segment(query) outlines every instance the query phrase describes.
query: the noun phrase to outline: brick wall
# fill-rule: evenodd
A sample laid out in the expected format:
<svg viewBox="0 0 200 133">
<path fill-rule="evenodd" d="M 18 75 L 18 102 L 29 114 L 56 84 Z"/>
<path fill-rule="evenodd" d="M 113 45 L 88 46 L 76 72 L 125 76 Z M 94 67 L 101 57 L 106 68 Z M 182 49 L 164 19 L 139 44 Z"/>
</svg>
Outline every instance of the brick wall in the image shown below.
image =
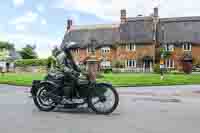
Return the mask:
<svg viewBox="0 0 200 133">
<path fill-rule="evenodd" d="M 192 48 L 192 56 L 195 58 L 200 58 L 200 44 L 196 45 L 193 45 Z"/>
<path fill-rule="evenodd" d="M 102 53 L 101 48 L 96 49 L 95 53 L 97 57 L 98 60 L 106 59 L 108 61 L 112 61 L 110 62 L 117 60 L 124 61 L 125 65 L 127 60 L 139 60 L 139 59 L 144 57 L 145 56 L 150 56 L 154 58 L 155 58 L 155 46 L 151 43 L 148 43 L 144 44 L 136 44 L 136 48 L 134 52 L 134 50 L 130 51 L 127 49 L 127 45 L 123 44 L 118 44 L 118 47 L 112 47 L 110 48 L 110 52 L 106 53 Z M 79 61 L 84 61 L 87 57 L 91 56 L 91 53 L 89 53 L 88 54 L 87 49 L 79 49 L 79 53 L 77 53 L 73 52 L 73 55 L 76 61 L 81 62 Z M 136 63 L 139 64 L 139 63 L 140 62 Z"/>
<path fill-rule="evenodd" d="M 182 68 L 181 58 L 182 58 L 185 53 L 192 54 L 192 58 L 200 60 L 200 43 L 199 45 L 193 44 L 192 47 L 192 51 L 184 51 L 182 47 L 182 45 L 178 46 L 175 47 L 173 53 L 172 51 L 171 59 L 173 59 L 175 64 L 175 68 L 178 70 L 181 70 Z"/>
</svg>

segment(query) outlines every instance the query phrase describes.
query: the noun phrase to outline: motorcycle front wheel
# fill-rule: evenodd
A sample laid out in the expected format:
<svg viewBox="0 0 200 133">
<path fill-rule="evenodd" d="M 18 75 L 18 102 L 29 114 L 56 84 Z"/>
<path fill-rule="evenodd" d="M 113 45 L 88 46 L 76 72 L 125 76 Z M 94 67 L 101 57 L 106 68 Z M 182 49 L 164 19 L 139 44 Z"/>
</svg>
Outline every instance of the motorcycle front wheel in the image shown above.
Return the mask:
<svg viewBox="0 0 200 133">
<path fill-rule="evenodd" d="M 98 114 L 104 114 L 106 115 L 111 113 L 117 108 L 119 101 L 119 97 L 117 92 L 114 87 L 110 86 L 112 85 L 102 84 L 97 84 L 95 88 L 92 89 L 94 90 L 92 90 L 88 99 L 88 104 L 91 109 Z"/>
</svg>

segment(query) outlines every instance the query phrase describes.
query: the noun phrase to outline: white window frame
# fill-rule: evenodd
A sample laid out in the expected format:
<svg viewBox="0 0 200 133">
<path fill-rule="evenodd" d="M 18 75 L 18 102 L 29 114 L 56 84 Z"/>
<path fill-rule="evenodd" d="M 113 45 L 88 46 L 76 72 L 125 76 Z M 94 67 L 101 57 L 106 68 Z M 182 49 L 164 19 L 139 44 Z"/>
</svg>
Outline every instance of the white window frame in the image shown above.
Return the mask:
<svg viewBox="0 0 200 133">
<path fill-rule="evenodd" d="M 120 49 L 124 50 L 125 48 L 126 50 L 126 44 L 121 44 L 120 47 Z"/>
<path fill-rule="evenodd" d="M 92 47 L 90 45 L 87 49 L 87 53 L 92 53 Z"/>
<path fill-rule="evenodd" d="M 101 53 L 110 53 L 110 49 L 111 51 L 110 47 L 102 47 L 101 49 Z"/>
<path fill-rule="evenodd" d="M 79 49 L 76 49 L 76 54 L 79 54 Z"/>
<path fill-rule="evenodd" d="M 183 43 L 182 47 L 183 49 L 183 51 L 192 51 L 192 44 L 190 43 Z M 186 50 L 185 48 L 186 45 Z M 188 50 L 188 48 L 189 48 L 189 49 Z"/>
<path fill-rule="evenodd" d="M 75 54 L 79 54 L 79 49 L 72 49 L 72 52 Z"/>
<path fill-rule="evenodd" d="M 104 68 L 110 68 L 111 66 L 111 62 L 107 60 L 103 61 L 100 63 L 100 65 L 103 69 Z"/>
<path fill-rule="evenodd" d="M 132 60 L 127 60 L 127 68 L 136 68 L 137 64 L 136 60 L 134 59 L 130 59 Z M 130 64 L 131 61 L 131 66 Z M 133 64 L 134 61 L 134 66 Z"/>
<path fill-rule="evenodd" d="M 127 50 L 130 51 L 136 51 L 136 44 L 134 43 L 130 43 L 128 44 L 127 45 Z"/>
<path fill-rule="evenodd" d="M 174 44 L 166 44 L 165 47 L 165 51 L 170 51 L 170 52 L 174 51 Z"/>
<path fill-rule="evenodd" d="M 165 62 L 165 67 L 168 68 L 175 68 L 175 63 L 173 59 L 166 59 Z"/>
</svg>

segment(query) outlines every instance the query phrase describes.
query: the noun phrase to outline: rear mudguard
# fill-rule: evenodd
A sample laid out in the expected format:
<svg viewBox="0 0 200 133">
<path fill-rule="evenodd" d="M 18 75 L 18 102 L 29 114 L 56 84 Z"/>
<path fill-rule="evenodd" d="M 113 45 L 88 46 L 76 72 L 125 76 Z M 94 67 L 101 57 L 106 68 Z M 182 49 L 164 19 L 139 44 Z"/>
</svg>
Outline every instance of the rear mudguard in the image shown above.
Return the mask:
<svg viewBox="0 0 200 133">
<path fill-rule="evenodd" d="M 31 92 L 30 92 L 32 96 L 36 96 L 36 94 L 40 86 L 45 85 L 50 85 L 54 87 L 55 89 L 56 87 L 57 89 L 58 85 L 51 81 L 46 80 L 44 81 L 33 81 L 32 88 L 31 87 Z"/>
</svg>

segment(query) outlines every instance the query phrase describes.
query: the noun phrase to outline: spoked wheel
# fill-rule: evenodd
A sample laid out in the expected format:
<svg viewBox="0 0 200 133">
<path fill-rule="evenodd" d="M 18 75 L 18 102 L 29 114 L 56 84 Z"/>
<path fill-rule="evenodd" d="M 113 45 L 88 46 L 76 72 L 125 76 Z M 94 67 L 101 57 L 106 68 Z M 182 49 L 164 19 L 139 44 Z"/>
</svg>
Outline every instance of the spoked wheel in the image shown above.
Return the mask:
<svg viewBox="0 0 200 133">
<path fill-rule="evenodd" d="M 57 105 L 48 94 L 52 92 L 49 92 L 52 90 L 49 88 L 52 88 L 48 85 L 40 85 L 37 92 L 35 97 L 33 97 L 34 102 L 37 107 L 42 111 L 49 111 L 53 110 L 56 106 Z"/>
<path fill-rule="evenodd" d="M 97 85 L 96 88 L 94 88 L 89 97 L 88 103 L 90 108 L 98 114 L 109 114 L 113 112 L 117 107 L 118 106 L 119 98 L 118 94 L 114 88 L 112 86 L 108 85 L 100 84 L 101 85 Z"/>
</svg>

